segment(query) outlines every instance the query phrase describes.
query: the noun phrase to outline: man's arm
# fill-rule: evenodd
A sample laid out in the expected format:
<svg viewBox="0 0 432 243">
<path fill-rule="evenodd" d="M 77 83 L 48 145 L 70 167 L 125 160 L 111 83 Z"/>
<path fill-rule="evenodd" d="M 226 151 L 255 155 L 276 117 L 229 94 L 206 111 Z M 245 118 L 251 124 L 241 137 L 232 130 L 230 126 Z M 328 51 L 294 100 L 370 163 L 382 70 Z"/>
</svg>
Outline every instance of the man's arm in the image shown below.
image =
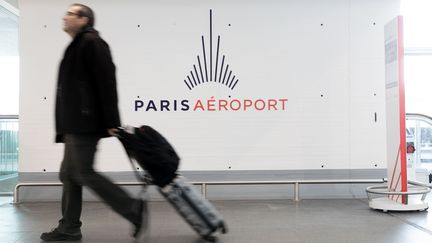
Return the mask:
<svg viewBox="0 0 432 243">
<path fill-rule="evenodd" d="M 120 120 L 118 108 L 118 102 L 115 72 L 115 66 L 112 59 L 109 47 L 101 38 L 91 38 L 87 43 L 85 52 L 91 74 L 92 80 L 90 81 L 94 82 L 97 94 L 98 101 L 102 110 L 103 119 L 105 127 L 108 131 L 109 134 L 113 135 L 111 129 L 120 126 Z"/>
</svg>

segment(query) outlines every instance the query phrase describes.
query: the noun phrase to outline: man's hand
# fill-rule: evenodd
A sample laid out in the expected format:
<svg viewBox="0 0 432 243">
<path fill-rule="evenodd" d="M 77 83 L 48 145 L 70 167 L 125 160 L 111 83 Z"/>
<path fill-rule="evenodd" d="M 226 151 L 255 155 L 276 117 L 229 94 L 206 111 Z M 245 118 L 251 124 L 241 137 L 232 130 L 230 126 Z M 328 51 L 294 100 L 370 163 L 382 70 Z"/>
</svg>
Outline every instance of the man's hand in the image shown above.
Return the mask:
<svg viewBox="0 0 432 243">
<path fill-rule="evenodd" d="M 108 131 L 108 135 L 109 134 L 112 136 L 116 136 L 117 135 L 119 130 L 116 128 L 111 128 L 106 131 Z"/>
</svg>

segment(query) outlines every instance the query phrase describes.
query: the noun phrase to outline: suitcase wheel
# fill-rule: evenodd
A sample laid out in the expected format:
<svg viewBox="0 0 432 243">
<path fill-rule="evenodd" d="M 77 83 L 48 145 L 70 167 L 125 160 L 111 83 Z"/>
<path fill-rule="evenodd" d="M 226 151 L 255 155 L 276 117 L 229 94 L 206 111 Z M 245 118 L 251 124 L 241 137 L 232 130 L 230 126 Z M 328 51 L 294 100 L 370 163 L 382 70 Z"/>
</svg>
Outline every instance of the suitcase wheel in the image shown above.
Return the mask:
<svg viewBox="0 0 432 243">
<path fill-rule="evenodd" d="M 219 224 L 218 229 L 219 227 L 222 234 L 226 234 L 228 231 L 228 230 L 224 222 L 223 221 Z"/>
<path fill-rule="evenodd" d="M 210 235 L 205 235 L 207 236 L 202 236 L 203 239 L 209 242 L 216 242 L 217 241 L 217 237 Z"/>
</svg>

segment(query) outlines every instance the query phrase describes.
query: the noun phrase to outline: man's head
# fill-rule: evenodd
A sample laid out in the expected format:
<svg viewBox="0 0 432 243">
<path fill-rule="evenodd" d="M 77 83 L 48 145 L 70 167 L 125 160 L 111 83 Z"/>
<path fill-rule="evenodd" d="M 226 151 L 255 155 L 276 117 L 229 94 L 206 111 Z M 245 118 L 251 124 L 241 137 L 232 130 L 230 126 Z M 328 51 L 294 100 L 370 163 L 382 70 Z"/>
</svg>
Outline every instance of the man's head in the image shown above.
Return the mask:
<svg viewBox="0 0 432 243">
<path fill-rule="evenodd" d="M 64 24 L 63 30 L 73 37 L 84 27 L 88 26 L 93 27 L 94 23 L 94 15 L 92 10 L 87 6 L 80 4 L 76 3 L 71 5 L 63 18 Z"/>
</svg>

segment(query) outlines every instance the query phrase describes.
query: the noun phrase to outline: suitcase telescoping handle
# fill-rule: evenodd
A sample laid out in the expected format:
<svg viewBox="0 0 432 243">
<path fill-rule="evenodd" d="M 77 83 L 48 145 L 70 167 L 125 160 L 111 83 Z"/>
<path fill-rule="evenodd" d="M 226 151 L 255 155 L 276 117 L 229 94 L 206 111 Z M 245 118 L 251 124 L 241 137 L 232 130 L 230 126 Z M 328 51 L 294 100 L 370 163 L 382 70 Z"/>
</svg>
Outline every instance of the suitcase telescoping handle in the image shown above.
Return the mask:
<svg viewBox="0 0 432 243">
<path fill-rule="evenodd" d="M 114 134 L 114 136 L 120 138 L 122 133 L 127 132 L 125 133 L 133 134 L 134 132 L 135 127 L 127 125 L 125 126 L 121 126 L 116 128 L 117 130 Z"/>
</svg>

